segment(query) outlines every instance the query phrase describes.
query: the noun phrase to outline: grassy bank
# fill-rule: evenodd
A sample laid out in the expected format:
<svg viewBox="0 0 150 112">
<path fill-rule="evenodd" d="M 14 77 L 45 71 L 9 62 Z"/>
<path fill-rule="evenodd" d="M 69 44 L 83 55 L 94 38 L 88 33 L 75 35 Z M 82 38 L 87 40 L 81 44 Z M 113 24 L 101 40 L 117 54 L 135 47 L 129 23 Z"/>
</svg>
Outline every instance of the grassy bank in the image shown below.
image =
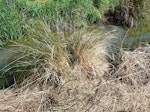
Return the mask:
<svg viewBox="0 0 150 112">
<path fill-rule="evenodd" d="M 39 23 L 43 22 L 48 24 L 48 26 L 52 32 L 72 31 L 76 29 L 77 29 L 90 25 L 101 23 L 102 19 L 103 12 L 110 6 L 112 7 L 116 5 L 118 3 L 111 0 L 107 0 L 103 1 L 99 0 L 76 0 L 78 1 L 70 0 L 43 0 L 45 1 L 39 0 L 32 1 L 28 0 L 1 0 L 0 5 L 0 13 L 1 11 L 0 22 L 1 25 L 0 30 L 0 41 L 2 46 L 4 41 L 5 42 L 6 42 L 11 39 L 15 39 L 22 38 L 25 36 L 27 37 L 28 33 L 31 29 L 36 29 L 39 25 Z"/>
</svg>

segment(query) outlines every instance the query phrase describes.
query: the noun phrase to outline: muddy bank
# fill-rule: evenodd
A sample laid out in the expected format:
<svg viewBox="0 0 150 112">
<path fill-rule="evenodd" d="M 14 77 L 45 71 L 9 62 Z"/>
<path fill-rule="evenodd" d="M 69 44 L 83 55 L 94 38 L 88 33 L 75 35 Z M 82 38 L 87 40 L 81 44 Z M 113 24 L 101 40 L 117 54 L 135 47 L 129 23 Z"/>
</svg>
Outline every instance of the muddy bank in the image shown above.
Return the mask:
<svg viewBox="0 0 150 112">
<path fill-rule="evenodd" d="M 1 48 L 0 51 L 0 57 L 1 55 L 0 60 L 0 89 L 5 88 L 9 86 L 14 83 L 15 68 L 15 64 L 17 61 L 17 60 L 23 55 L 19 53 L 20 51 L 20 47 L 13 46 L 9 46 L 5 48 Z"/>
<path fill-rule="evenodd" d="M 139 24 L 139 19 L 144 18 L 146 18 L 146 15 L 144 15 L 143 11 L 147 12 L 145 10 L 149 9 L 148 7 L 150 6 L 146 5 L 144 5 L 148 2 L 145 0 L 121 0 L 120 3 L 120 5 L 112 9 L 110 9 L 104 13 L 104 16 L 106 20 L 104 23 L 107 24 L 115 25 L 120 26 L 135 27 L 137 27 Z M 147 6 L 147 9 L 144 8 Z"/>
</svg>

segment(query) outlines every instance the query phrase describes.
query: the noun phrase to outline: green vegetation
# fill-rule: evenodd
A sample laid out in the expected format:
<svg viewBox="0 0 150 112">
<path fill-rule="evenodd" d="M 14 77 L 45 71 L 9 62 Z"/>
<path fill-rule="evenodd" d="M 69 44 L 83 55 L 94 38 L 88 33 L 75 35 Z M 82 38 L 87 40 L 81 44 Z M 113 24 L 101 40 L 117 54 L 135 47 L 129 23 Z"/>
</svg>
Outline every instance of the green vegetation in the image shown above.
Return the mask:
<svg viewBox="0 0 150 112">
<path fill-rule="evenodd" d="M 29 31 L 30 31 L 32 27 L 33 29 L 39 26 L 39 22 L 43 21 L 47 23 L 49 26 L 51 31 L 54 32 L 68 31 L 72 31 L 75 29 L 84 27 L 88 25 L 97 24 L 101 22 L 103 12 L 111 6 L 111 7 L 115 5 L 116 3 L 112 0 L 103 0 L 105 1 L 99 0 L 43 0 L 1 0 L 0 5 L 0 26 L 1 24 L 0 31 L 0 41 L 1 45 L 5 44 L 2 42 L 6 42 L 11 39 L 12 40 L 24 37 L 27 37 Z"/>
<path fill-rule="evenodd" d="M 12 2 L 2 1 L 0 4 L 0 26 L 1 24 L 0 31 L 0 41 L 2 45 L 3 43 L 1 42 L 6 41 L 10 40 L 8 39 L 12 39 L 21 38 L 22 37 L 24 33 L 23 34 L 24 30 L 24 23 L 23 19 L 19 13 L 16 9 L 16 7 L 14 3 Z"/>
</svg>

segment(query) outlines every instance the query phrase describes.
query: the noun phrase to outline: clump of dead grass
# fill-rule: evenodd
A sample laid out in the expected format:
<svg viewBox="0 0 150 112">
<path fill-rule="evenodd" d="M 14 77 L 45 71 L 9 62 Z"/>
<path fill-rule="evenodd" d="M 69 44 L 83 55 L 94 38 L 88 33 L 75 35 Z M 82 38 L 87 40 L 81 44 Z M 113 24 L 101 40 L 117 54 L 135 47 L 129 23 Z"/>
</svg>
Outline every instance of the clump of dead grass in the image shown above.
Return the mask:
<svg viewBox="0 0 150 112">
<path fill-rule="evenodd" d="M 32 44 L 28 43 L 15 43 L 20 47 L 23 54 L 26 54 L 18 60 L 16 66 L 24 68 L 28 68 L 30 75 L 27 75 L 27 78 L 23 80 L 23 82 L 11 89 L 7 89 L 0 92 L 3 96 L 0 101 L 1 103 L 0 107 L 3 111 L 7 111 L 13 110 L 18 112 L 21 111 L 38 111 L 42 112 L 51 111 L 82 111 L 87 109 L 86 105 L 89 101 L 92 96 L 95 92 L 94 88 L 101 82 L 103 75 L 109 71 L 109 64 L 106 59 L 107 52 L 105 51 L 106 46 L 105 42 L 108 35 L 104 33 L 100 32 L 88 32 L 84 30 L 78 32 L 74 32 L 71 36 L 65 38 L 64 34 L 56 35 L 52 35 L 50 31 L 45 27 L 44 27 L 43 31 L 36 31 L 32 33 L 32 41 L 31 39 Z M 88 107 L 92 106 L 90 104 Z"/>
</svg>

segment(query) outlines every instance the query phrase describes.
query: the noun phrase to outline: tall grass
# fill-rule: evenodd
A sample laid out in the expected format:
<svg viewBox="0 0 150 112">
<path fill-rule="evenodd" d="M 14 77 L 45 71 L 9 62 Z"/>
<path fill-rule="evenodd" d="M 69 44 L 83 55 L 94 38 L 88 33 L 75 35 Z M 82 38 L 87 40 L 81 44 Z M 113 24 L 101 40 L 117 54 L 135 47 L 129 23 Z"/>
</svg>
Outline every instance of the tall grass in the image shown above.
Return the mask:
<svg viewBox="0 0 150 112">
<path fill-rule="evenodd" d="M 38 30 L 33 30 L 30 36 L 31 37 L 27 43 L 23 42 L 15 42 L 18 47 L 18 52 L 21 54 L 19 58 L 15 60 L 11 67 L 10 66 L 6 67 L 3 71 L 11 72 L 15 72 L 16 83 L 17 83 L 23 80 L 21 79 L 27 78 L 27 80 L 29 80 L 33 81 L 34 79 L 29 77 L 39 78 L 37 77 L 47 77 L 46 79 L 42 79 L 47 81 L 47 79 L 52 78 L 56 83 L 55 79 L 59 80 L 60 75 L 62 77 L 68 77 L 68 75 L 72 73 L 76 67 L 76 66 L 80 65 L 80 69 L 82 70 L 85 75 L 85 77 L 90 77 L 97 76 L 101 77 L 104 73 L 108 71 L 108 64 L 106 60 L 105 41 L 104 37 L 106 36 L 101 33 L 89 32 L 91 33 L 89 33 L 83 30 L 78 32 L 74 32 L 73 34 L 67 36 L 62 33 L 63 34 L 52 34 L 50 30 L 44 25 L 46 24 L 41 24 L 42 29 Z M 103 66 L 100 65 L 103 64 Z"/>
<path fill-rule="evenodd" d="M 16 5 L 15 5 L 13 0 L 8 1 L 6 0 L 7 1 L 2 0 L 0 3 L 0 26 L 1 24 L 0 31 L 0 40 L 1 42 L 6 41 L 8 41 L 10 39 L 21 38 L 23 36 L 24 32 L 24 24 L 25 24 L 23 19 L 16 8 Z"/>
<path fill-rule="evenodd" d="M 92 1 L 89 0 L 87 1 L 82 0 L 80 1 L 65 0 L 59 1 L 52 0 L 51 2 L 50 0 L 43 3 L 36 2 L 22 1 L 18 1 L 19 5 L 20 3 L 23 9 L 22 13 L 28 17 L 29 18 L 34 18 L 43 19 L 50 23 L 52 28 L 59 31 L 60 30 L 68 29 L 68 28 L 72 29 L 76 27 L 79 27 L 84 26 L 90 23 L 97 22 L 101 19 L 99 11 L 92 5 Z"/>
</svg>

